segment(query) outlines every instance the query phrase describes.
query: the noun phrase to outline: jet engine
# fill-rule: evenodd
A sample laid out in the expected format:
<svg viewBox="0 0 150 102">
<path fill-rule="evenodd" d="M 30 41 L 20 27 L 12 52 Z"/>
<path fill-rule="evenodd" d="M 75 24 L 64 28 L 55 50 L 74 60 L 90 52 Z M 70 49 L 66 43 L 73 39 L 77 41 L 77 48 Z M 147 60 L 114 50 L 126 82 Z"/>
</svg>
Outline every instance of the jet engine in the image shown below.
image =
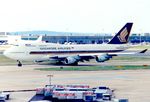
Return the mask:
<svg viewBox="0 0 150 102">
<path fill-rule="evenodd" d="M 64 61 L 65 64 L 77 64 L 78 61 L 77 60 L 75 57 L 67 57 Z"/>
<path fill-rule="evenodd" d="M 96 61 L 99 62 L 103 62 L 108 60 L 113 57 L 111 56 L 107 55 L 109 54 L 104 54 L 102 55 L 96 56 Z"/>
</svg>

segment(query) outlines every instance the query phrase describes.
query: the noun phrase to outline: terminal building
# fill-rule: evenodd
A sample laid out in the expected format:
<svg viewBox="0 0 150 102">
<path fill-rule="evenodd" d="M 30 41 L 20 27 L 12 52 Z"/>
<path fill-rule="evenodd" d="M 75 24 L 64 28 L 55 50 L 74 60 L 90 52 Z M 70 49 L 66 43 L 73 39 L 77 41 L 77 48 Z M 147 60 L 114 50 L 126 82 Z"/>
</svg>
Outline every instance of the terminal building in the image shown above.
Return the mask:
<svg viewBox="0 0 150 102">
<path fill-rule="evenodd" d="M 47 42 L 54 43 L 59 43 L 64 44 L 66 42 L 70 43 L 85 44 L 100 44 L 109 42 L 112 38 L 114 36 L 108 35 L 106 36 L 43 36 L 43 40 Z M 135 34 L 132 34 L 129 38 L 129 43 L 133 43 L 134 44 L 138 43 L 142 43 L 146 42 L 144 43 L 149 43 L 150 41 L 150 36 L 148 35 L 143 35 L 143 36 Z"/>
<path fill-rule="evenodd" d="M 56 32 L 51 34 L 50 32 L 48 33 L 29 33 L 31 32 L 25 33 L 19 33 L 15 34 L 17 33 L 0 32 L 0 43 L 6 42 L 10 39 L 11 40 L 17 38 L 17 36 L 21 36 L 21 39 L 28 40 L 35 40 L 39 37 L 38 36 L 42 35 L 43 36 L 42 40 L 47 42 L 48 43 L 58 43 L 63 44 L 68 43 L 85 44 L 100 44 L 109 42 L 110 40 L 113 36 L 110 34 L 89 34 L 83 33 L 85 34 L 79 33 L 67 33 L 69 32 L 65 33 L 59 32 L 58 33 Z M 150 33 L 145 33 L 141 34 L 131 34 L 129 38 L 129 43 L 137 44 L 138 43 L 144 43 L 148 44 L 150 41 Z"/>
</svg>

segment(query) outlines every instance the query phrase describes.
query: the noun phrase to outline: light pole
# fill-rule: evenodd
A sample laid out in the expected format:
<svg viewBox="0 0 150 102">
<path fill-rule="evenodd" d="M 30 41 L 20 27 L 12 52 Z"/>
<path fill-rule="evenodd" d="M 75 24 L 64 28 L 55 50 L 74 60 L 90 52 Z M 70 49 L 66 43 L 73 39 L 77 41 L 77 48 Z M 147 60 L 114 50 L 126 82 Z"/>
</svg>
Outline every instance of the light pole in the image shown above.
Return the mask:
<svg viewBox="0 0 150 102">
<path fill-rule="evenodd" d="M 139 32 L 139 42 L 141 45 L 141 34 Z"/>
<path fill-rule="evenodd" d="M 53 75 L 47 75 L 48 78 L 49 76 L 49 84 L 51 87 L 51 77 L 52 79 Z"/>
<path fill-rule="evenodd" d="M 102 40 L 104 44 L 105 41 L 105 38 L 104 29 L 102 29 L 102 31 L 103 35 L 102 33 L 103 38 Z"/>
<path fill-rule="evenodd" d="M 140 36 L 140 43 L 142 46 L 142 29 L 140 29 L 139 38 Z"/>
</svg>

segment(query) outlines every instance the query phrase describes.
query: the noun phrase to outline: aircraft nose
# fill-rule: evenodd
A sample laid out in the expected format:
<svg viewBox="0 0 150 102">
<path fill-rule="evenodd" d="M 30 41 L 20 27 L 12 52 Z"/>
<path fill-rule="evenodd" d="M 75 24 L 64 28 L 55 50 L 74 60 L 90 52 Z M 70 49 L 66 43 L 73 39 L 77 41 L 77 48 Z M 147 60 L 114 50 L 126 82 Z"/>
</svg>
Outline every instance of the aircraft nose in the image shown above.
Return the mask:
<svg viewBox="0 0 150 102">
<path fill-rule="evenodd" d="M 7 57 L 9 57 L 9 52 L 7 50 L 3 52 L 3 55 Z"/>
<path fill-rule="evenodd" d="M 14 59 L 15 58 L 12 52 L 11 54 L 11 51 L 7 50 L 6 50 L 3 52 L 3 55 L 7 57 L 7 58 Z"/>
</svg>

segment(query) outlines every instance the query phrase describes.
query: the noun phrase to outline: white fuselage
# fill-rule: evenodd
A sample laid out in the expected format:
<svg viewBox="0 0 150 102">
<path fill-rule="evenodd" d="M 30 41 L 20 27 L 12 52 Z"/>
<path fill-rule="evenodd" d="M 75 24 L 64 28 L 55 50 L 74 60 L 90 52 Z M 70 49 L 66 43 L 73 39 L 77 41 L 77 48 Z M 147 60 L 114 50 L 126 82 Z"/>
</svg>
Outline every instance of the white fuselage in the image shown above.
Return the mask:
<svg viewBox="0 0 150 102">
<path fill-rule="evenodd" d="M 50 58 L 50 57 L 61 56 L 68 56 L 83 55 L 98 55 L 102 53 L 116 53 L 124 50 L 128 48 L 129 46 L 126 44 L 93 44 L 63 44 L 45 43 L 28 43 L 30 44 L 24 43 L 20 43 L 22 44 L 12 46 L 11 48 L 7 49 L 4 53 L 4 55 L 10 58 L 15 60 L 26 61 L 42 60 L 46 60 Z"/>
</svg>

